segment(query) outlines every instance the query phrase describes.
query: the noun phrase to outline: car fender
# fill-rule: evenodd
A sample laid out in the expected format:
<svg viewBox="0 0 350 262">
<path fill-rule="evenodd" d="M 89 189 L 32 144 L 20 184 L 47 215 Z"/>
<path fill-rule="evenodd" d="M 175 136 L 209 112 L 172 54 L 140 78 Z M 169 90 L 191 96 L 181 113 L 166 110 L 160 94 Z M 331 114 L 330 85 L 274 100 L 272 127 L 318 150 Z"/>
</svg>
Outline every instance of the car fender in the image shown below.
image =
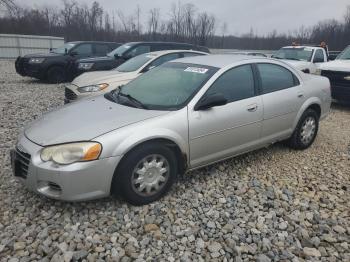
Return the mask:
<svg viewBox="0 0 350 262">
<path fill-rule="evenodd" d="M 156 129 L 143 130 L 135 133 L 128 137 L 120 143 L 114 151 L 112 155 L 117 155 L 122 156 L 124 155 L 137 146 L 145 142 L 156 139 L 164 139 L 169 140 L 175 143 L 180 149 L 183 154 L 186 154 L 186 158 L 190 157 L 189 156 L 189 152 L 188 143 L 185 142 L 181 136 L 172 130 L 161 128 L 154 128 Z"/>
<path fill-rule="evenodd" d="M 295 129 L 302 115 L 306 110 L 306 109 L 312 105 L 316 104 L 320 106 L 320 108 L 322 103 L 321 100 L 317 97 L 311 97 L 307 99 L 300 108 L 294 121 L 293 126 L 293 130 Z"/>
</svg>

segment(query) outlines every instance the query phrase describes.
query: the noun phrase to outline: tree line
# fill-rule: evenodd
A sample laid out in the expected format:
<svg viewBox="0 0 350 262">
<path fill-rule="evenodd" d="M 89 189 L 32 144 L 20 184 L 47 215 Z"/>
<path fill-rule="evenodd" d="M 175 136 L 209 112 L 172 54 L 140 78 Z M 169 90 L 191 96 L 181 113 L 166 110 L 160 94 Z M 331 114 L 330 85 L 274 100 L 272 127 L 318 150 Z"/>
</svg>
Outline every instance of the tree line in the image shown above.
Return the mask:
<svg viewBox="0 0 350 262">
<path fill-rule="evenodd" d="M 220 23 L 215 16 L 207 12 L 199 11 L 195 5 L 188 3 L 174 2 L 165 17 L 157 7 L 149 10 L 142 10 L 137 5 L 131 14 L 127 14 L 119 10 L 111 12 L 106 11 L 98 2 L 93 2 L 90 7 L 73 0 L 63 0 L 61 7 L 45 6 L 37 8 L 27 7 L 22 7 L 16 4 L 15 0 L 0 0 L 0 23 L 0 33 L 19 34 L 47 35 L 64 37 L 66 41 L 85 40 L 93 40 L 123 42 L 136 41 L 173 41 L 186 42 L 216 48 L 257 49 L 273 50 L 294 42 L 316 44 L 326 40 L 332 50 L 341 50 L 350 43 L 350 5 L 345 12 L 344 19 L 322 21 L 310 28 L 302 27 L 294 32 L 286 34 L 279 34 L 275 31 L 265 35 L 255 35 L 253 29 L 249 33 L 239 36 L 227 35 L 228 27 L 224 21 Z"/>
</svg>

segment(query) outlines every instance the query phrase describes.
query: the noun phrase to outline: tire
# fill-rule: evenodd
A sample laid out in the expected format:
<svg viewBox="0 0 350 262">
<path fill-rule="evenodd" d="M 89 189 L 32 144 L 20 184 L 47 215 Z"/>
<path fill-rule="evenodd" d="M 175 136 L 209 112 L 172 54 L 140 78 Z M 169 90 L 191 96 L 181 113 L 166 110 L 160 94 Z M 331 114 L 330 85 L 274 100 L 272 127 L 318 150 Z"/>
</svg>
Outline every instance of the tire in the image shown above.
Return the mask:
<svg viewBox="0 0 350 262">
<path fill-rule="evenodd" d="M 293 149 L 302 150 L 306 149 L 312 145 L 317 135 L 319 126 L 319 116 L 315 110 L 311 109 L 307 109 L 303 114 L 300 119 L 292 135 L 288 141 L 288 145 Z"/>
<path fill-rule="evenodd" d="M 161 143 L 150 143 L 139 146 L 126 155 L 115 172 L 112 184 L 112 192 L 115 194 L 119 194 L 130 204 L 138 206 L 150 203 L 159 199 L 169 190 L 176 179 L 178 171 L 177 159 L 173 151 Z M 158 191 L 156 188 L 158 184 Z"/>
<path fill-rule="evenodd" d="M 65 81 L 66 79 L 66 74 L 64 68 L 60 66 L 54 66 L 50 68 L 49 69 L 47 73 L 47 78 L 48 82 L 56 84 L 57 83 L 61 83 Z"/>
</svg>

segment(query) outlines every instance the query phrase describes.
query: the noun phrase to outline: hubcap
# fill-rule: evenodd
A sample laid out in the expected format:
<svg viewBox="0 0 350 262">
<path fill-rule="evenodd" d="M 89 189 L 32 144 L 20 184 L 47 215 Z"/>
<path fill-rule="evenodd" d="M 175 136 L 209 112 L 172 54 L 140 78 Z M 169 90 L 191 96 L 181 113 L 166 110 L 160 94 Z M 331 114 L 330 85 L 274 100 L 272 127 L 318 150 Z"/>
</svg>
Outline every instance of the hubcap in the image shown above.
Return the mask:
<svg viewBox="0 0 350 262">
<path fill-rule="evenodd" d="M 315 134 L 316 130 L 316 122 L 314 118 L 312 117 L 308 117 L 304 122 L 301 129 L 301 140 L 305 145 L 309 144 L 312 140 Z"/>
<path fill-rule="evenodd" d="M 134 169 L 132 176 L 132 187 L 134 191 L 138 194 L 142 196 L 151 196 L 157 193 L 164 187 L 166 183 L 169 178 L 170 170 L 168 161 L 163 156 L 159 155 L 149 155 L 144 158 L 138 163 Z"/>
</svg>

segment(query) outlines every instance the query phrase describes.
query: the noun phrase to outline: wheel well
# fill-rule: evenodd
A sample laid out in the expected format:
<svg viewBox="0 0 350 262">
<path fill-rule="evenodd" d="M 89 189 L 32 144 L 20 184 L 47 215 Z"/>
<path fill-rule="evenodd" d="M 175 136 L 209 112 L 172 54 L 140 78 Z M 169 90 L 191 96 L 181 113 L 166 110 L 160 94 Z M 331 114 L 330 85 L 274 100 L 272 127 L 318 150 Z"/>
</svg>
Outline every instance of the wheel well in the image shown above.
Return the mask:
<svg viewBox="0 0 350 262">
<path fill-rule="evenodd" d="M 321 114 L 321 107 L 317 104 L 313 104 L 311 105 L 306 109 L 311 109 L 315 111 L 318 115 L 320 118 Z"/>
<path fill-rule="evenodd" d="M 146 144 L 153 143 L 158 143 L 162 144 L 166 146 L 174 152 L 176 157 L 178 161 L 178 166 L 179 174 L 183 174 L 187 168 L 187 156 L 174 141 L 168 139 L 160 138 L 156 138 L 158 139 L 153 139 L 145 141 L 137 145 L 131 149 L 126 153 L 124 155 L 120 161 L 119 163 L 121 163 L 126 156 L 131 152 L 139 147 L 141 147 Z"/>
<path fill-rule="evenodd" d="M 46 78 L 47 76 L 47 75 L 50 69 L 55 68 L 53 67 L 58 67 L 63 69 L 64 71 L 65 69 L 64 65 L 60 64 L 53 64 L 49 66 L 48 66 L 46 70 Z"/>
</svg>

